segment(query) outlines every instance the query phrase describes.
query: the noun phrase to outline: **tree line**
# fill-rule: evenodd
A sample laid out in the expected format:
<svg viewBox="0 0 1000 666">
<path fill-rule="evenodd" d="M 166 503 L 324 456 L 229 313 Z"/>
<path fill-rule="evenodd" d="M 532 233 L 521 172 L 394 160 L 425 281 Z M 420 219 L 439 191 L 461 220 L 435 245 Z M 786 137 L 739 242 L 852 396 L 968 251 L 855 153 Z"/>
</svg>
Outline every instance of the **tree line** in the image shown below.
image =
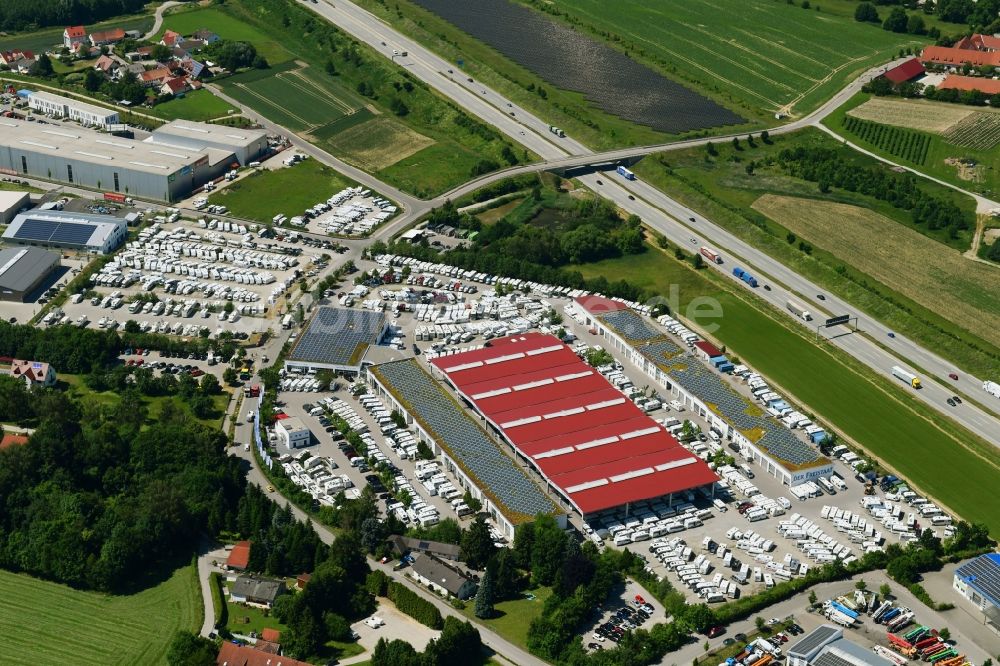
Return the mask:
<svg viewBox="0 0 1000 666">
<path fill-rule="evenodd" d="M 139 12 L 146 5 L 146 0 L 4 0 L 0 5 L 0 30 L 9 31 L 31 30 L 48 26 L 61 26 L 93 23 L 121 15 Z"/>
<path fill-rule="evenodd" d="M 937 26 L 927 29 L 923 16 L 933 16 L 943 22 L 966 26 L 976 32 L 992 34 L 1000 30 L 1000 0 L 929 0 L 919 3 L 914 0 L 877 0 L 873 2 L 866 0 L 856 6 L 854 16 L 856 21 L 881 25 L 884 30 L 900 33 L 924 35 L 947 42 L 955 40 L 943 36 Z M 888 13 L 883 19 L 877 6 L 891 6 Z"/>
</svg>

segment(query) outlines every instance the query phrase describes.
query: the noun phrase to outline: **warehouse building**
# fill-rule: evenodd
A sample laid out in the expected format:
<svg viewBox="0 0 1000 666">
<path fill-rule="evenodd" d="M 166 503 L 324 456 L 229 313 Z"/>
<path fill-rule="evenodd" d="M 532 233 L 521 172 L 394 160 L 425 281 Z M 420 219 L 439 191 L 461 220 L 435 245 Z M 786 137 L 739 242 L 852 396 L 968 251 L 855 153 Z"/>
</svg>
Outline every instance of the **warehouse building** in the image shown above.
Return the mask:
<svg viewBox="0 0 1000 666">
<path fill-rule="evenodd" d="M 788 666 L 895 666 L 892 662 L 845 638 L 841 629 L 824 623 L 788 648 L 787 655 Z"/>
<path fill-rule="evenodd" d="M 953 580 L 953 588 L 972 604 L 981 614 L 980 620 L 994 632 L 1000 633 L 1000 554 L 989 552 L 963 564 L 956 569 Z"/>
<path fill-rule="evenodd" d="M 745 458 L 758 463 L 770 474 L 791 487 L 833 473 L 833 463 L 777 421 L 765 417 L 763 409 L 729 385 L 718 371 L 711 369 L 704 359 L 719 351 L 709 344 L 689 349 L 654 327 L 623 303 L 596 296 L 577 298 L 566 311 L 597 332 L 607 343 L 607 347 L 638 366 L 668 395 L 704 418 L 721 437 L 735 446 Z"/>
<path fill-rule="evenodd" d="M 60 258 L 58 254 L 33 247 L 13 247 L 0 250 L 0 301 L 25 302 L 42 284 L 55 268 L 59 266 Z"/>
<path fill-rule="evenodd" d="M 0 224 L 9 224 L 18 213 L 30 206 L 30 196 L 28 192 L 12 191 L 0 191 Z"/>
<path fill-rule="evenodd" d="M 385 313 L 323 306 L 317 309 L 303 334 L 296 340 L 285 362 L 286 370 L 297 372 L 326 369 L 336 372 L 358 374 L 369 347 L 378 344 L 387 332 L 389 323 Z"/>
<path fill-rule="evenodd" d="M 108 254 L 125 242 L 127 235 L 127 226 L 124 219 L 111 216 L 50 210 L 46 211 L 32 211 L 17 215 L 1 236 L 7 243 L 25 246 L 48 247 L 97 254 Z"/>
<path fill-rule="evenodd" d="M 492 432 L 509 444 L 517 458 L 544 478 L 548 491 L 560 499 L 563 505 L 585 516 L 647 500 L 665 499 L 669 504 L 687 491 L 712 485 L 719 479 L 705 462 L 682 446 L 677 440 L 556 337 L 538 332 L 491 340 L 491 346 L 435 358 L 430 365 L 476 410 Z"/>
<path fill-rule="evenodd" d="M 97 132 L 83 128 L 33 123 L 0 117 L 0 172 L 12 175 L 31 176 L 94 189 L 161 201 L 175 201 L 186 197 L 192 190 L 222 174 L 234 159 L 232 153 L 219 150 L 199 151 L 165 147 Z"/>
<path fill-rule="evenodd" d="M 240 165 L 245 166 L 265 154 L 268 150 L 266 131 L 230 127 L 230 126 L 194 122 L 186 120 L 176 120 L 156 129 L 146 141 L 150 143 L 172 146 L 194 150 L 202 150 L 213 149 L 231 152 Z"/>
<path fill-rule="evenodd" d="M 80 101 L 72 98 L 41 91 L 32 91 L 28 97 L 30 108 L 37 113 L 56 118 L 67 117 L 86 126 L 94 126 L 107 129 L 111 126 L 120 124 L 119 113 L 114 110 Z"/>
</svg>

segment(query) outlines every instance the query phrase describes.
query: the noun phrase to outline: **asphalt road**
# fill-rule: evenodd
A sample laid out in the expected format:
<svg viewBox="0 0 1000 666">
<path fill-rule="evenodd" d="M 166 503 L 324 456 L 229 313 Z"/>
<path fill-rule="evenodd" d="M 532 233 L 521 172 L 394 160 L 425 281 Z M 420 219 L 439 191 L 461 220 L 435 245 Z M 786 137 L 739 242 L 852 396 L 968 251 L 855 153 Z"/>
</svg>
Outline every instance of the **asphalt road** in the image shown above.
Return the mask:
<svg viewBox="0 0 1000 666">
<path fill-rule="evenodd" d="M 548 132 L 548 125 L 487 87 L 448 73 L 449 63 L 351 2 L 323 0 L 307 6 L 407 69 L 431 86 L 541 156 L 545 163 L 514 168 L 462 186 L 437 199 L 414 206 L 397 224 L 413 219 L 429 206 L 438 205 L 501 177 L 543 169 L 587 165 L 600 161 L 614 161 L 647 154 L 703 144 L 710 140 L 725 141 L 725 137 L 712 137 L 665 145 L 623 149 L 595 154 L 570 138 L 560 139 Z M 860 314 L 856 308 L 825 292 L 816 285 L 642 181 L 626 181 L 611 173 L 579 177 L 584 184 L 629 212 L 636 212 L 646 222 L 686 248 L 704 244 L 721 250 L 726 256 L 737 257 L 772 287 L 772 292 L 757 289 L 763 297 L 783 311 L 790 296 L 811 311 L 835 314 Z M 994 444 L 1000 447 L 1000 404 L 994 406 L 981 388 L 983 379 L 961 372 L 957 383 L 947 377 L 956 370 L 953 364 L 916 343 L 898 336 L 890 339 L 887 328 L 873 319 L 865 318 L 861 329 L 868 335 L 841 336 L 833 342 L 878 373 L 889 377 L 892 365 L 908 365 L 924 378 L 925 389 L 915 393 L 920 400 Z M 865 72 L 815 111 L 791 123 L 770 131 L 774 134 L 787 133 L 819 122 L 888 66 L 880 66 Z M 954 409 L 944 401 L 957 392 L 972 396 L 990 407 L 992 414 L 967 402 Z M 697 219 L 697 234 L 679 222 Z M 732 262 L 726 262 L 719 270 L 731 271 Z M 407 57 L 393 56 L 393 51 L 407 51 Z M 385 238 L 392 227 L 388 227 L 376 236 Z M 977 197 L 980 207 L 993 203 Z M 815 297 L 823 292 L 827 299 L 822 302 Z M 508 116 L 507 109 L 515 109 L 515 117 Z"/>
</svg>

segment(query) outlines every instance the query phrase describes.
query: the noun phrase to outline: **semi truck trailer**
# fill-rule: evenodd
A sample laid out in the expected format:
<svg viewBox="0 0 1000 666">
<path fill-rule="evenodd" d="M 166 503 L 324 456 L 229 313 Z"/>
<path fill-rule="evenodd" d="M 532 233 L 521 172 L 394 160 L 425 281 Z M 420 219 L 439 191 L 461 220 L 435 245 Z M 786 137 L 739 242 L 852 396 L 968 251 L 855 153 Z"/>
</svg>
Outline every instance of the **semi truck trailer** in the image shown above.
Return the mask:
<svg viewBox="0 0 1000 666">
<path fill-rule="evenodd" d="M 704 246 L 700 247 L 700 254 L 711 262 L 722 265 L 723 261 L 719 253 L 714 250 Z"/>
<path fill-rule="evenodd" d="M 919 389 L 922 387 L 920 379 L 914 374 L 906 370 L 899 366 L 893 366 L 891 370 L 893 376 L 905 382 L 915 389 Z"/>
<path fill-rule="evenodd" d="M 636 180 L 636 175 L 624 166 L 618 166 L 616 170 L 617 174 L 621 176 L 627 180 Z"/>
<path fill-rule="evenodd" d="M 733 270 L 733 275 L 755 289 L 758 285 L 757 279 L 750 274 L 750 273 L 739 267 L 735 267 Z"/>
<path fill-rule="evenodd" d="M 813 318 L 810 312 L 790 299 L 786 304 L 787 309 L 796 316 L 804 321 L 811 321 Z"/>
</svg>

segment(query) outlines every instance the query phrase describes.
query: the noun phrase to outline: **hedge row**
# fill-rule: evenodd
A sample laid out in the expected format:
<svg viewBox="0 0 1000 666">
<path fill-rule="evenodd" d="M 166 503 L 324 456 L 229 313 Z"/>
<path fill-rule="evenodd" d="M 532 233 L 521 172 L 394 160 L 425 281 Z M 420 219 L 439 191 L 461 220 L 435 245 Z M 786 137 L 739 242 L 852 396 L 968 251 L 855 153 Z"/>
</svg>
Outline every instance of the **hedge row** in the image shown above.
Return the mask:
<svg viewBox="0 0 1000 666">
<path fill-rule="evenodd" d="M 395 581 L 389 581 L 387 590 L 389 599 L 396 605 L 397 609 L 429 627 L 437 630 L 442 629 L 444 624 L 442 616 L 434 604 L 422 598 L 404 585 Z"/>
<path fill-rule="evenodd" d="M 228 609 L 223 590 L 223 580 L 220 572 L 212 572 L 210 575 L 210 585 L 212 590 L 214 611 L 214 627 L 218 630 L 226 626 L 228 622 Z"/>
</svg>

